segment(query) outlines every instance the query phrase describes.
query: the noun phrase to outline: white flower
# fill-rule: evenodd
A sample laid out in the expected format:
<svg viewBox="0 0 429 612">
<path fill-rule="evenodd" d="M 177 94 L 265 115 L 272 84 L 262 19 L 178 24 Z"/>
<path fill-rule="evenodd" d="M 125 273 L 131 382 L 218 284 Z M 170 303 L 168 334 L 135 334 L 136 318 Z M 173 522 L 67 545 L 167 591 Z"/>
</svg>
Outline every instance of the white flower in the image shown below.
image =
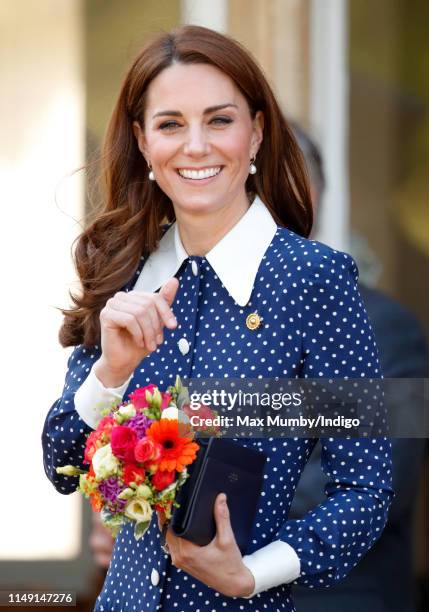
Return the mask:
<svg viewBox="0 0 429 612">
<path fill-rule="evenodd" d="M 112 452 L 111 445 L 107 444 L 96 451 L 92 459 L 92 463 L 95 474 L 98 480 L 105 479 L 111 476 L 116 474 L 119 466 L 119 462 Z"/>
<path fill-rule="evenodd" d="M 146 499 L 140 498 L 136 498 L 129 501 L 124 510 L 125 515 L 129 518 L 138 522 L 143 522 L 150 521 L 152 516 L 153 511 L 149 503 Z"/>
<path fill-rule="evenodd" d="M 171 406 L 164 409 L 161 414 L 161 419 L 178 420 L 179 414 L 177 407 L 173 406 Z"/>
<path fill-rule="evenodd" d="M 133 404 L 131 403 L 130 403 L 126 405 L 119 408 L 118 413 L 120 414 L 127 419 L 129 419 L 135 416 L 136 414 L 136 410 Z"/>
<path fill-rule="evenodd" d="M 186 424 L 190 423 L 190 420 L 188 416 L 184 411 L 180 410 L 175 406 L 169 406 L 162 411 L 161 415 L 161 419 L 165 419 L 176 420 L 181 423 Z"/>
</svg>

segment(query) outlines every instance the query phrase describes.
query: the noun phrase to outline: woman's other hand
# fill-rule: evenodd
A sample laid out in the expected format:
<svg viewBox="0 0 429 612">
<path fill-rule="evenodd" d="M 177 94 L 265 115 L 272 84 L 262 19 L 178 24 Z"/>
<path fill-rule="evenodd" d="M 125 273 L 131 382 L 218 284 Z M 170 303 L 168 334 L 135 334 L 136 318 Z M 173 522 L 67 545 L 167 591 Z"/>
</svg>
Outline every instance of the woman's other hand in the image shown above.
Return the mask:
<svg viewBox="0 0 429 612">
<path fill-rule="evenodd" d="M 97 377 L 106 387 L 114 387 L 119 386 L 129 377 L 140 362 L 163 342 L 163 327 L 174 329 L 177 325 L 176 319 L 171 309 L 179 284 L 177 278 L 171 277 L 157 294 L 138 291 L 118 292 L 106 302 L 105 306 L 100 313 L 102 355 L 94 366 Z"/>
<path fill-rule="evenodd" d="M 213 540 L 206 546 L 201 547 L 189 541 L 177 536 L 169 529 L 166 538 L 173 565 L 188 573 L 215 590 L 227 596 L 234 597 L 247 597 L 253 592 L 255 585 L 253 574 L 243 563 L 241 553 L 236 542 L 230 521 L 230 517 L 225 494 L 221 493 L 217 496 L 214 509 L 217 532 Z"/>
</svg>

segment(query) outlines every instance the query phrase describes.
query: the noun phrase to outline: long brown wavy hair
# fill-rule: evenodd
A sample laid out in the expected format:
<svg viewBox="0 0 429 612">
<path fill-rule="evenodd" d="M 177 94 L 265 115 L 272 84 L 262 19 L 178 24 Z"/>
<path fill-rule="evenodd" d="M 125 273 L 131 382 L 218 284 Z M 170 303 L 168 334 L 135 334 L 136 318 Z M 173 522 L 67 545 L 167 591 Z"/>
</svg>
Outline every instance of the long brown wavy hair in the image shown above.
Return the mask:
<svg viewBox="0 0 429 612">
<path fill-rule="evenodd" d="M 99 344 L 101 336 L 99 314 L 108 299 L 127 284 L 136 272 L 141 257 L 150 253 L 156 248 L 162 233 L 161 223 L 176 219 L 172 203 L 154 181 L 148 180 L 148 167 L 137 145 L 132 126 L 135 119 L 143 128 L 145 105 L 149 85 L 158 74 L 174 62 L 188 64 L 201 63 L 213 65 L 231 78 L 247 100 L 253 119 L 257 111 L 262 111 L 264 118 L 264 137 L 257 156 L 258 174 L 248 176 L 246 188 L 249 193 L 257 193 L 269 209 L 278 224 L 306 237 L 310 234 L 312 223 L 312 208 L 306 172 L 301 152 L 266 79 L 255 61 L 239 43 L 228 37 L 206 28 L 195 26 L 182 26 L 168 33 L 161 34 L 140 52 L 125 77 L 104 138 L 100 159 L 100 176 L 104 191 L 102 205 L 89 225 L 74 241 L 74 262 L 82 289 L 79 295 L 69 294 L 74 304 L 71 309 L 60 309 L 65 317 L 58 336 L 62 347 L 80 344 L 87 346 Z"/>
</svg>

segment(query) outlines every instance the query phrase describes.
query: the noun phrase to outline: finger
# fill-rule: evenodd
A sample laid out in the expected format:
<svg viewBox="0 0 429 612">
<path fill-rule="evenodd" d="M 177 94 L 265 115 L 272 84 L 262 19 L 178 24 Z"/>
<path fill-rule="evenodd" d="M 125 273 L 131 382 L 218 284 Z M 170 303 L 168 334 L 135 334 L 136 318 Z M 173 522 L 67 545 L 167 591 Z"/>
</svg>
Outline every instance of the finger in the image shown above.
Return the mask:
<svg viewBox="0 0 429 612">
<path fill-rule="evenodd" d="M 120 311 L 128 312 L 134 315 L 142 331 L 145 347 L 150 351 L 154 351 L 163 340 L 161 322 L 160 323 L 158 312 L 153 302 L 153 294 L 149 294 L 145 297 L 137 297 L 133 296 L 125 299 L 118 296 L 111 302 L 111 307 Z"/>
<path fill-rule="evenodd" d="M 165 301 L 167 306 L 171 306 L 176 296 L 177 291 L 179 287 L 179 281 L 173 276 L 161 288 L 157 296 L 161 297 Z M 176 319 L 174 315 L 169 308 L 167 319 L 164 323 L 170 328 L 174 328 L 177 324 Z M 167 315 L 167 311 L 164 310 L 163 314 Z"/>
<path fill-rule="evenodd" d="M 128 313 L 116 310 L 112 308 L 108 308 L 107 310 L 103 309 L 100 314 L 100 320 L 102 324 L 107 332 L 111 329 L 123 328 L 130 334 L 137 346 L 144 347 L 145 345 L 143 332 L 135 316 Z"/>
<path fill-rule="evenodd" d="M 166 282 L 160 290 L 159 293 L 167 302 L 170 307 L 174 300 L 179 286 L 179 282 L 177 278 L 173 277 Z"/>
<path fill-rule="evenodd" d="M 163 322 L 160 317 L 156 306 L 153 300 L 152 300 L 150 305 L 147 311 L 147 317 L 150 319 L 153 330 L 154 336 L 154 341 L 156 345 L 162 344 L 163 339 L 163 332 L 162 334 L 163 326 Z"/>
<path fill-rule="evenodd" d="M 160 320 L 159 314 L 153 300 L 154 294 L 148 294 L 142 297 L 132 291 L 131 294 L 124 294 L 126 299 L 118 297 L 112 303 L 112 307 L 134 314 L 141 327 L 146 343 L 153 342 L 151 346 L 150 350 L 156 350 L 157 344 L 161 344 L 163 340 L 162 328 L 163 326 Z M 148 325 L 146 331 L 149 335 L 145 336 L 145 328 L 144 323 L 146 319 L 150 320 L 152 328 Z"/>
<path fill-rule="evenodd" d="M 230 516 L 225 493 L 220 493 L 216 499 L 214 509 L 214 515 L 216 526 L 216 541 L 222 546 L 227 546 L 234 542 L 235 538 L 230 521 Z"/>
<path fill-rule="evenodd" d="M 181 537 L 175 536 L 171 529 L 172 528 L 168 528 L 166 532 L 166 541 L 171 557 L 176 559 L 180 557 L 181 547 Z"/>
<path fill-rule="evenodd" d="M 143 330 L 144 337 L 146 346 L 148 350 L 152 351 L 156 350 L 157 346 L 156 338 L 157 334 L 152 321 L 152 317 L 150 315 L 148 310 L 143 317 L 139 317 L 139 322 Z"/>
<path fill-rule="evenodd" d="M 173 312 L 165 299 L 162 295 L 158 294 L 154 294 L 154 303 L 156 307 L 158 314 L 161 319 L 163 324 L 170 329 L 174 329 L 177 325 L 177 321 L 175 316 Z"/>
<path fill-rule="evenodd" d="M 129 314 L 133 315 L 137 323 L 140 327 L 143 339 L 145 335 L 143 326 L 141 322 L 142 320 L 141 316 L 143 307 L 141 301 L 134 300 L 130 299 L 123 299 L 119 297 L 116 297 L 108 301 L 107 306 L 113 310 L 120 312 L 125 312 Z"/>
</svg>

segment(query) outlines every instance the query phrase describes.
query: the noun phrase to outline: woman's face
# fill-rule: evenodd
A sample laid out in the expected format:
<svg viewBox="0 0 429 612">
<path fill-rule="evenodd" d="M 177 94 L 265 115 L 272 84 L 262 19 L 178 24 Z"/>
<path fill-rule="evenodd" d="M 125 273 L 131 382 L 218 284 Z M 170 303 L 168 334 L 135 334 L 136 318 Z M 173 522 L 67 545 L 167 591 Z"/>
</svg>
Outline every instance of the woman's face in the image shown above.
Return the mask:
<svg viewBox="0 0 429 612">
<path fill-rule="evenodd" d="M 162 71 L 149 86 L 144 118 L 144 129 L 135 121 L 133 127 L 141 152 L 151 165 L 158 185 L 171 200 L 177 213 L 184 212 L 197 214 L 221 210 L 228 206 L 248 206 L 245 190 L 245 183 L 248 176 L 250 159 L 256 154 L 262 139 L 263 119 L 261 111 L 252 119 L 247 102 L 232 80 L 217 68 L 204 64 L 184 64 L 176 63 Z"/>
</svg>

